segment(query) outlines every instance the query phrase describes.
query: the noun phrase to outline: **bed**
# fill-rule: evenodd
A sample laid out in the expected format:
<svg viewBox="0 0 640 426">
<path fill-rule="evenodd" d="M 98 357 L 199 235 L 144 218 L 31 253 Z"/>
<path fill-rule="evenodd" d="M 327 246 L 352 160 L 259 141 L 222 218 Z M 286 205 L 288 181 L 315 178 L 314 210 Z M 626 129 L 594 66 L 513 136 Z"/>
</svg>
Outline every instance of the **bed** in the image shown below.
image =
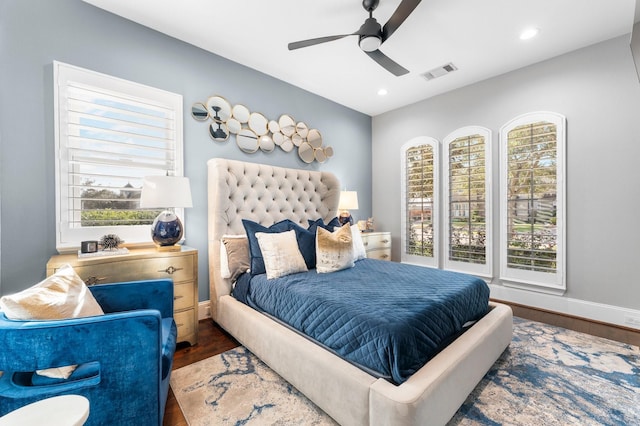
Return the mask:
<svg viewBox="0 0 640 426">
<path fill-rule="evenodd" d="M 512 313 L 508 306 L 491 302 L 488 313 L 399 385 L 355 365 L 231 296 L 232 282 L 222 276 L 220 265 L 220 245 L 223 235 L 242 235 L 245 231 L 241 219 L 247 219 L 266 226 L 287 219 L 304 226 L 309 219 L 322 218 L 327 222 L 336 215 L 340 186 L 335 176 L 327 172 L 292 169 L 216 158 L 208 161 L 208 227 L 211 313 L 215 321 L 286 380 L 342 425 L 437 425 L 446 423 L 509 344 L 512 334 Z"/>
</svg>

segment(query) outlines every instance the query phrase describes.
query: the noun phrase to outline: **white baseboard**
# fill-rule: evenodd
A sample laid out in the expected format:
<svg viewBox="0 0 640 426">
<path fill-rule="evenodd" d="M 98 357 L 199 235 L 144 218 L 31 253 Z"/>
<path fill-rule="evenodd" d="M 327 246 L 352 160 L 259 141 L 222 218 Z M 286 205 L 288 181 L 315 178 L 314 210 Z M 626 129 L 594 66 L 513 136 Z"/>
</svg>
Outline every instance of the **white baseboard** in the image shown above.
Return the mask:
<svg viewBox="0 0 640 426">
<path fill-rule="evenodd" d="M 616 306 L 587 301 L 549 294 L 533 292 L 504 286 L 490 284 L 491 298 L 520 304 L 532 307 L 607 323 L 640 330 L 640 311 Z"/>
<path fill-rule="evenodd" d="M 198 307 L 198 319 L 199 321 L 204 319 L 211 318 L 210 307 L 210 300 L 205 300 L 207 301 L 203 301 L 199 302 Z"/>
</svg>

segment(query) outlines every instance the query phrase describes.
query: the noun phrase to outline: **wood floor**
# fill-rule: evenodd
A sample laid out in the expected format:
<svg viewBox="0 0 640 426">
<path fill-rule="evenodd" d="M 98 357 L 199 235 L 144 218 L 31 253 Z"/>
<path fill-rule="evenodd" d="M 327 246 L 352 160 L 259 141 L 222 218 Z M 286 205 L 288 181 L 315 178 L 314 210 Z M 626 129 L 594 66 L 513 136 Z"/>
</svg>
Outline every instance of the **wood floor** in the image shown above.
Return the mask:
<svg viewBox="0 0 640 426">
<path fill-rule="evenodd" d="M 640 331 L 628 328 L 615 326 L 537 309 L 515 304 L 508 303 L 512 308 L 515 316 L 566 328 L 597 336 L 603 337 L 637 346 L 640 346 Z M 187 344 L 179 344 L 174 357 L 174 369 L 179 368 L 198 361 L 224 352 L 238 346 L 238 342 L 210 319 L 206 319 L 199 322 L 198 344 L 192 347 Z M 163 426 L 188 426 L 172 391 L 170 389 L 166 407 Z"/>
</svg>

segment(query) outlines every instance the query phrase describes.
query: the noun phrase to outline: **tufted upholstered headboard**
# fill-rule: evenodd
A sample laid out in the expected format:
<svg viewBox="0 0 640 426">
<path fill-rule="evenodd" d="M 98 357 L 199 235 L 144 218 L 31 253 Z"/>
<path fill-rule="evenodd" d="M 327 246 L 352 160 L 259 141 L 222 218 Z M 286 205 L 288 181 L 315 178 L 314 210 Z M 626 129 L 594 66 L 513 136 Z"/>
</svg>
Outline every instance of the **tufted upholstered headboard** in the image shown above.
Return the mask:
<svg viewBox="0 0 640 426">
<path fill-rule="evenodd" d="M 307 227 L 307 220 L 322 218 L 327 222 L 336 216 L 340 193 L 339 182 L 333 174 L 326 172 L 285 168 L 218 158 L 208 160 L 208 241 L 211 314 L 215 320 L 217 299 L 231 292 L 231 281 L 220 276 L 220 240 L 223 235 L 245 233 L 241 220 L 246 218 L 267 226 L 286 218 Z"/>
</svg>

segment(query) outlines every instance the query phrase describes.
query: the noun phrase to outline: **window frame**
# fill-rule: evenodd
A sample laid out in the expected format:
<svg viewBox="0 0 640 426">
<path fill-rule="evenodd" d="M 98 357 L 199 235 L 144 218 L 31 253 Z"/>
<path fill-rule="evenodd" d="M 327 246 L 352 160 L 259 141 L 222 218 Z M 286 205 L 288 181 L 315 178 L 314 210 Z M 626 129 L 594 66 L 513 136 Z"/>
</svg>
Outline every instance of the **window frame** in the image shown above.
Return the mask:
<svg viewBox="0 0 640 426">
<path fill-rule="evenodd" d="M 492 183 L 492 131 L 485 127 L 472 125 L 459 128 L 452 132 L 443 139 L 443 187 L 444 223 L 444 239 L 443 268 L 449 270 L 468 273 L 487 278 L 493 278 L 493 242 Z M 484 182 L 485 190 L 484 206 L 485 210 L 485 263 L 481 264 L 451 260 L 449 254 L 451 245 L 450 224 L 451 213 L 450 204 L 450 144 L 459 137 L 478 135 L 484 137 L 485 173 L 485 178 Z"/>
<path fill-rule="evenodd" d="M 106 93 L 115 94 L 134 100 L 143 100 L 151 105 L 155 105 L 172 110 L 174 114 L 173 166 L 168 172 L 177 176 L 184 176 L 183 137 L 183 99 L 181 95 L 64 63 L 53 61 L 54 85 L 55 183 L 56 221 L 56 247 L 59 252 L 65 252 L 77 249 L 83 240 L 97 240 L 101 236 L 107 234 L 116 234 L 128 245 L 143 245 L 152 244 L 150 229 L 150 225 L 72 227 L 69 218 L 69 200 L 72 195 L 69 185 L 70 162 L 66 126 L 69 121 L 66 92 L 69 83 L 73 83 L 98 88 Z M 179 217 L 183 217 L 184 209 L 176 207 L 175 212 Z"/>
<path fill-rule="evenodd" d="M 505 285 L 509 286 L 529 288 L 533 287 L 540 291 L 556 294 L 563 294 L 566 289 L 566 133 L 566 117 L 558 113 L 545 111 L 539 111 L 522 114 L 514 118 L 502 126 L 500 130 L 500 202 L 501 216 L 500 267 L 500 279 Z M 508 254 L 508 172 L 508 133 L 515 128 L 530 123 L 540 122 L 545 121 L 556 125 L 556 273 L 550 273 L 509 268 L 507 260 Z"/>
<path fill-rule="evenodd" d="M 420 136 L 412 139 L 405 143 L 401 148 L 401 211 L 401 262 L 436 268 L 439 268 L 440 228 L 439 222 L 440 216 L 440 198 L 439 194 L 440 188 L 439 166 L 440 158 L 440 143 L 436 138 L 425 136 Z M 406 251 L 408 240 L 406 231 L 407 227 L 407 204 L 406 195 L 407 187 L 406 183 L 407 177 L 407 169 L 406 154 L 408 150 L 423 145 L 430 145 L 433 150 L 433 197 L 432 206 L 433 248 L 433 257 L 429 257 L 409 254 Z"/>
</svg>

